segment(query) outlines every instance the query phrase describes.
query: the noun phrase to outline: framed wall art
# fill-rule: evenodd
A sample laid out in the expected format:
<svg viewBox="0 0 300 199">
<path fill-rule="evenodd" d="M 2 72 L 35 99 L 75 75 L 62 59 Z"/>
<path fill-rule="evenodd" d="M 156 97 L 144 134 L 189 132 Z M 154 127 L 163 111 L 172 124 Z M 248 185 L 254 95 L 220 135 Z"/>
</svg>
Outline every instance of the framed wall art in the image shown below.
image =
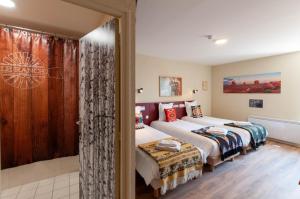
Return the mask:
<svg viewBox="0 0 300 199">
<path fill-rule="evenodd" d="M 160 76 L 159 79 L 159 96 L 162 97 L 180 96 L 182 96 L 182 78 L 180 77 L 176 77 Z"/>
<path fill-rule="evenodd" d="M 272 73 L 268 73 L 251 75 L 235 76 L 229 77 L 225 77 L 223 81 L 223 92 L 226 93 L 278 93 L 276 94 L 281 93 L 281 73 L 279 72 L 276 72 Z"/>
</svg>

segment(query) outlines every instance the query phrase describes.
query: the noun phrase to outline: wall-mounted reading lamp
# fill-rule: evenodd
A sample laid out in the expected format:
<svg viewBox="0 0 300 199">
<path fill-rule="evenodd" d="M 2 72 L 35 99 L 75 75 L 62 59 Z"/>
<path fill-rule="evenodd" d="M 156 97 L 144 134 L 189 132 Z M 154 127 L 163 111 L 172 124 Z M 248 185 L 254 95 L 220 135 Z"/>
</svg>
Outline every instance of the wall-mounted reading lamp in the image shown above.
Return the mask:
<svg viewBox="0 0 300 199">
<path fill-rule="evenodd" d="M 138 90 L 137 88 L 137 92 L 140 94 L 143 93 L 143 88 L 139 88 Z"/>
<path fill-rule="evenodd" d="M 193 90 L 193 94 L 195 94 L 199 91 L 196 89 L 195 89 Z"/>
</svg>

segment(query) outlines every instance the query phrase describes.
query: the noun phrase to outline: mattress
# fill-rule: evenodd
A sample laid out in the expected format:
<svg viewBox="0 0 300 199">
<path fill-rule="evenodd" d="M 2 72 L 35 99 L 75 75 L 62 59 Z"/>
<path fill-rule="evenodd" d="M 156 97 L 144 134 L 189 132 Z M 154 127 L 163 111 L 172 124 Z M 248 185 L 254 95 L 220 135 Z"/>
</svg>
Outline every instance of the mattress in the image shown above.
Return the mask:
<svg viewBox="0 0 300 199">
<path fill-rule="evenodd" d="M 193 123 L 181 120 L 177 120 L 173 122 L 159 121 L 154 121 L 151 123 L 151 127 L 152 127 L 167 134 L 187 142 L 191 143 L 197 147 L 203 150 L 204 154 L 205 160 L 209 157 L 216 158 L 220 156 L 220 151 L 217 142 L 205 137 L 191 132 L 193 130 L 197 130 L 203 128 L 207 126 Z"/>
<path fill-rule="evenodd" d="M 250 143 L 251 139 L 251 137 L 250 133 L 246 130 L 239 128 L 232 127 L 226 126 L 224 124 L 233 122 L 232 120 L 228 120 L 219 118 L 205 116 L 200 118 L 195 118 L 187 116 L 186 116 L 182 118 L 182 120 L 190 122 L 201 125 L 210 126 L 216 126 L 224 128 L 228 130 L 236 133 L 240 135 L 243 142 L 243 146 L 246 147 L 248 147 Z"/>
<path fill-rule="evenodd" d="M 139 144 L 142 144 L 167 138 L 170 138 L 171 136 L 153 128 L 149 126 L 145 125 L 145 128 L 141 129 L 137 129 L 135 132 L 136 148 L 136 169 L 139 174 L 144 178 L 146 185 L 152 184 L 150 185 L 155 189 L 161 188 L 160 187 L 160 180 L 159 167 L 157 163 L 146 153 L 139 148 L 138 147 Z M 201 154 L 203 159 L 205 158 L 202 150 L 198 148 Z"/>
</svg>

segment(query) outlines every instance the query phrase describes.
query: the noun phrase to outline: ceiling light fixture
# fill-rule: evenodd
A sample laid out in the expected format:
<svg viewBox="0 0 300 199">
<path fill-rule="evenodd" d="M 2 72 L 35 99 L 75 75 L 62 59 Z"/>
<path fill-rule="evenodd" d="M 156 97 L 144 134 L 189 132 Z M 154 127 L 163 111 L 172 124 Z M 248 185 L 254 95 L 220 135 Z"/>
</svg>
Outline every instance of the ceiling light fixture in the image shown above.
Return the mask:
<svg viewBox="0 0 300 199">
<path fill-rule="evenodd" d="M 217 45 L 223 45 L 227 43 L 229 41 L 226 39 L 216 39 L 218 40 L 214 40 L 214 43 Z"/>
<path fill-rule="evenodd" d="M 216 45 L 225 45 L 228 41 L 229 40 L 225 38 L 219 39 L 214 39 L 216 38 L 212 35 L 205 35 L 204 37 L 211 41 Z"/>
<path fill-rule="evenodd" d="M 14 8 L 15 6 L 15 2 L 14 2 L 11 0 L 0 0 L 0 6 L 3 6 L 9 8 Z"/>
</svg>

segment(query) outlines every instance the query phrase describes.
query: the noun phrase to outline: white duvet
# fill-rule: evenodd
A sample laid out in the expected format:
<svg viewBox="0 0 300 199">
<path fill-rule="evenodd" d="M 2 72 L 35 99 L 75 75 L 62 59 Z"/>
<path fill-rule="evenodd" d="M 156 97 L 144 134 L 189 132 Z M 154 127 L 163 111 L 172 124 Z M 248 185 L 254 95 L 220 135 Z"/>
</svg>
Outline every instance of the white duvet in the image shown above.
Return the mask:
<svg viewBox="0 0 300 199">
<path fill-rule="evenodd" d="M 232 120 L 230 120 L 212 117 L 205 116 L 200 118 L 195 118 L 187 116 L 186 116 L 182 118 L 182 120 L 190 122 L 201 125 L 208 126 L 215 126 L 224 128 L 228 130 L 236 133 L 240 135 L 243 142 L 243 146 L 246 147 L 250 144 L 251 138 L 251 137 L 250 133 L 246 130 L 239 128 L 232 127 L 228 126 L 226 126 L 223 124 L 235 122 Z"/>
<path fill-rule="evenodd" d="M 191 132 L 193 130 L 197 130 L 206 127 L 205 125 L 201 125 L 181 120 L 178 120 L 173 122 L 159 121 L 154 121 L 151 123 L 151 127 L 152 127 L 167 134 L 190 143 L 203 150 L 205 159 L 205 161 L 208 156 L 213 157 L 218 157 L 220 154 L 219 146 L 218 146 L 217 142 L 205 137 Z"/>
<path fill-rule="evenodd" d="M 139 144 L 142 144 L 167 138 L 170 138 L 171 136 L 166 134 L 146 125 L 145 124 L 145 128 L 136 130 L 135 132 L 136 144 L 136 169 L 139 174 L 144 178 L 146 185 L 152 184 L 150 185 L 155 189 L 161 188 L 160 187 L 160 182 L 159 167 L 157 163 L 146 153 L 140 149 L 138 147 Z M 199 149 L 203 159 L 205 158 L 203 155 L 203 150 Z"/>
</svg>

